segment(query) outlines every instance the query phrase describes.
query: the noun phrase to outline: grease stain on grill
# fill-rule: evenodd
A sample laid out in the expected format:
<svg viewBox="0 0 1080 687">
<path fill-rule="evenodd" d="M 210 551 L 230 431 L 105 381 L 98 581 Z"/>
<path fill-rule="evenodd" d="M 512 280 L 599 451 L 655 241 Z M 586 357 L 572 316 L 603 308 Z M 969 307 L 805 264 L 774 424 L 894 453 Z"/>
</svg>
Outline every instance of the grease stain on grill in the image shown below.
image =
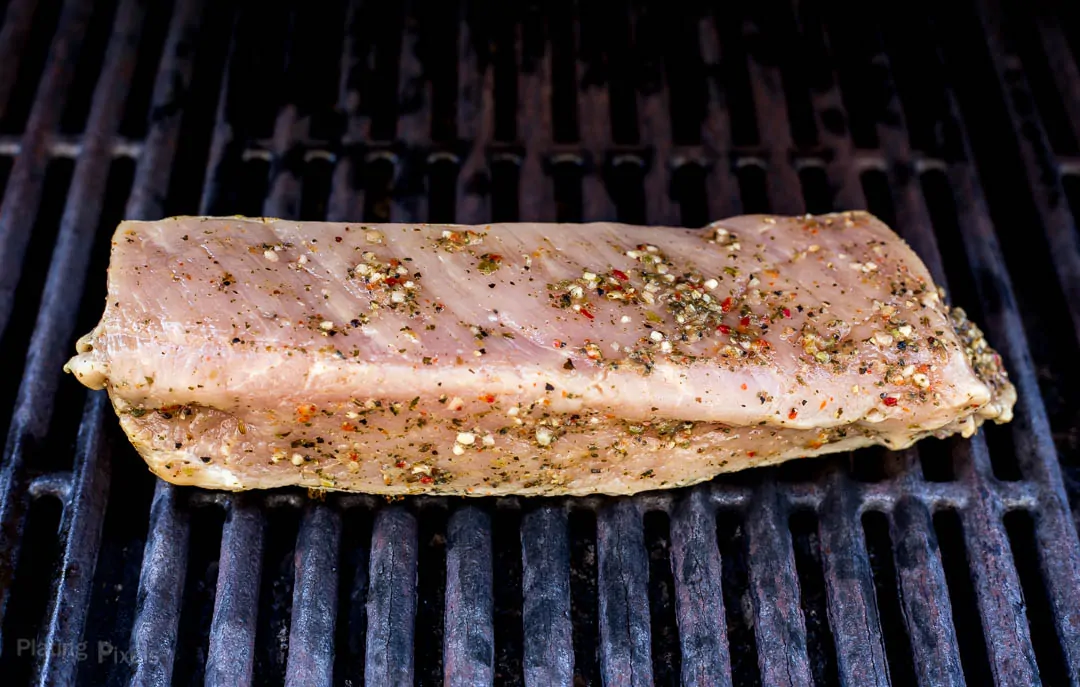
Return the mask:
<svg viewBox="0 0 1080 687">
<path fill-rule="evenodd" d="M 756 645 L 753 604 L 750 591 L 748 545 L 744 528 L 743 515 L 736 511 L 722 510 L 717 513 L 717 540 L 721 559 L 722 581 L 722 592 L 726 617 L 733 687 L 760 687 L 761 681 Z"/>
</svg>

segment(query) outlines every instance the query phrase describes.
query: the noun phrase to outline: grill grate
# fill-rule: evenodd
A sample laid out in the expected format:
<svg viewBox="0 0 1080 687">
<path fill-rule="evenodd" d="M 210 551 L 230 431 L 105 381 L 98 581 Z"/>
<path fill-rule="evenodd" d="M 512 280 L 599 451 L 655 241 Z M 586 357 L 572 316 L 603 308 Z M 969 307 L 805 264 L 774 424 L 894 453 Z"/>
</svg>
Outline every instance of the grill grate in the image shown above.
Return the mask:
<svg viewBox="0 0 1080 687">
<path fill-rule="evenodd" d="M 766 2 L 745 11 L 728 2 L 682 8 L 646 0 L 626 6 L 605 0 L 452 3 L 274 2 L 0 0 L 0 352 L 22 365 L 0 382 L 0 412 L 8 432 L 0 470 L 0 669 L 11 684 L 491 684 L 1080 684 L 1080 387 L 1073 359 L 1080 346 L 1080 261 L 1075 212 L 1080 210 L 1080 23 L 1052 3 L 979 0 L 965 23 L 934 6 Z M 58 370 L 100 311 L 109 236 L 118 219 L 201 213 L 376 221 L 600 220 L 695 225 L 743 211 L 797 212 L 867 207 L 891 223 L 986 329 L 1012 374 L 1020 395 L 1013 424 L 897 453 L 868 451 L 735 474 L 695 488 L 622 499 L 414 499 L 394 504 L 361 495 L 225 494 L 175 488 L 152 479 L 117 430 L 105 395 L 86 392 Z"/>
</svg>

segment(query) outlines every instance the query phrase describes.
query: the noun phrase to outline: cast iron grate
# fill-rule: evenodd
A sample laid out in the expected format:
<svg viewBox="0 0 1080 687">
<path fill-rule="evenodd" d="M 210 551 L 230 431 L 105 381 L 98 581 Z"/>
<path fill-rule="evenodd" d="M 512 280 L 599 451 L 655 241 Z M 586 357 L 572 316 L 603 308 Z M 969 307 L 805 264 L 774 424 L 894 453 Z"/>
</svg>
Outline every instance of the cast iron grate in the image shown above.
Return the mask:
<svg viewBox="0 0 1080 687">
<path fill-rule="evenodd" d="M 955 16 L 935 5 L 812 2 L 736 4 L 534 0 L 524 3 L 330 2 L 0 0 L 0 352 L 15 368 L 0 382 L 0 414 L 7 436 L 0 471 L 0 668 L 5 684 L 621 684 L 1080 684 L 1080 432 L 1080 254 L 1074 212 L 1080 211 L 1080 22 L 1052 3 L 985 0 Z M 397 504 L 358 495 L 226 494 L 174 488 L 152 479 L 117 431 L 104 394 L 85 392 L 59 369 L 101 310 L 109 236 L 119 218 L 205 213 L 376 221 L 601 220 L 696 225 L 741 211 L 799 212 L 868 207 L 894 225 L 985 328 L 1020 388 L 1017 420 L 967 441 L 925 442 L 903 453 L 872 451 L 733 475 L 693 489 L 622 499 L 411 499 Z"/>
</svg>

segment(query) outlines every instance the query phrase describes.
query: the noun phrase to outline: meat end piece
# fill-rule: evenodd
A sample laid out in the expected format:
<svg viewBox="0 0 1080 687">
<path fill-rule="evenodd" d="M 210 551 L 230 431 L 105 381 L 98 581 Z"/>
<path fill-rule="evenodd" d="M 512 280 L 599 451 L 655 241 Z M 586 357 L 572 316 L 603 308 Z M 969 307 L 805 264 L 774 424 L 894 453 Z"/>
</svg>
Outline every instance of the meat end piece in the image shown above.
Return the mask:
<svg viewBox="0 0 1080 687">
<path fill-rule="evenodd" d="M 1016 395 L 999 358 L 962 310 L 949 308 L 923 263 L 893 231 L 864 211 L 814 217 L 739 216 L 695 230 L 613 224 L 376 225 L 201 217 L 122 223 L 114 235 L 104 316 L 66 366 L 85 386 L 107 390 L 125 432 L 155 474 L 173 483 L 232 490 L 295 486 L 386 494 L 621 494 L 693 484 L 725 472 L 877 444 L 900 450 L 927 436 L 971 435 L 983 421 L 1009 422 Z"/>
</svg>

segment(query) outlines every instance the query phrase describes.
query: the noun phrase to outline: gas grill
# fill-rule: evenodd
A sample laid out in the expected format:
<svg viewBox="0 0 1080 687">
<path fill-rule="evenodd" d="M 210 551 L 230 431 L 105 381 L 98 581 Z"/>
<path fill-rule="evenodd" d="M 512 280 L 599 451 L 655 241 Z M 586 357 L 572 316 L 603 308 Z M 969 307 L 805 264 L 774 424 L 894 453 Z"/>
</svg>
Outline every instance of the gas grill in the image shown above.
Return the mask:
<svg viewBox="0 0 1080 687">
<path fill-rule="evenodd" d="M 675 2 L 587 0 L 356 2 L 0 0 L 0 352 L 13 368 L 0 382 L 0 426 L 7 438 L 0 465 L 0 675 L 4 684 L 423 685 L 988 685 L 1080 684 L 1080 368 L 1074 363 L 1080 347 L 1080 25 L 1074 13 L 1042 0 L 985 0 L 959 11 L 947 3 Z M 152 477 L 120 432 L 105 393 L 86 391 L 60 368 L 102 312 L 110 236 L 118 221 L 181 214 L 238 214 L 370 222 L 594 221 L 696 226 L 741 212 L 803 213 L 867 207 L 899 231 L 1000 350 L 1020 394 L 1014 423 L 896 453 L 873 449 L 729 475 L 694 488 L 622 498 L 387 499 L 296 491 L 230 494 L 171 486 Z"/>
</svg>

